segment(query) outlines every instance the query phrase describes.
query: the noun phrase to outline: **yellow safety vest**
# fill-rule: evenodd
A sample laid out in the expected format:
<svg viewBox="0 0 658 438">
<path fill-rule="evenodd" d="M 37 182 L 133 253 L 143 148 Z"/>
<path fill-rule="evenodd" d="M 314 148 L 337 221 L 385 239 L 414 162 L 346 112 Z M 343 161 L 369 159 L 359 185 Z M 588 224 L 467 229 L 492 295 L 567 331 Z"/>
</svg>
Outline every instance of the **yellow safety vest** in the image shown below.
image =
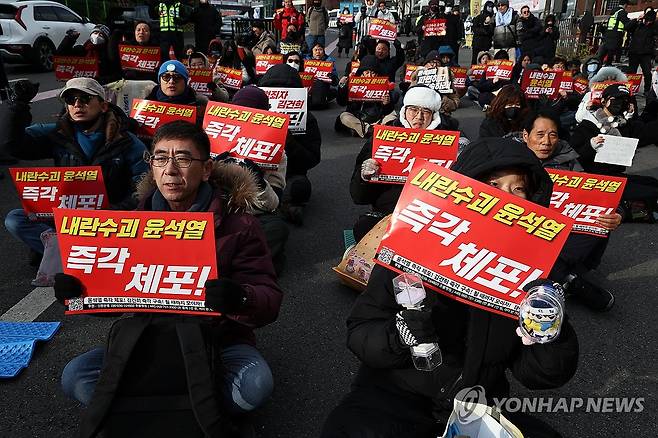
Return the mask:
<svg viewBox="0 0 658 438">
<path fill-rule="evenodd" d="M 623 32 L 625 27 L 624 28 L 624 23 L 618 20 L 618 16 L 619 12 L 623 9 L 620 9 L 614 13 L 609 19 L 607 23 L 607 30 L 611 30 Z"/>
<path fill-rule="evenodd" d="M 159 5 L 159 19 L 160 31 L 167 31 L 178 32 L 183 31 L 181 27 L 175 23 L 176 19 L 179 18 L 181 2 L 177 2 L 172 5 L 168 7 L 163 1 Z"/>
</svg>

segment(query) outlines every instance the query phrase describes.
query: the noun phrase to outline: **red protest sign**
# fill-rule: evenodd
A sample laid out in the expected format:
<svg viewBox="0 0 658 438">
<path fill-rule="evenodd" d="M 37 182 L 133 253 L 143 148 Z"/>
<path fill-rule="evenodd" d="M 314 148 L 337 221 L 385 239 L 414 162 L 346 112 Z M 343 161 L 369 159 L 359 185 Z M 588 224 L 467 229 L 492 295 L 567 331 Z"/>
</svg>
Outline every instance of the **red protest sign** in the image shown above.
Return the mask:
<svg viewBox="0 0 658 438">
<path fill-rule="evenodd" d="M 596 224 L 596 218 L 601 214 L 612 214 L 618 206 L 626 183 L 626 178 L 591 174 L 555 169 L 546 169 L 554 183 L 550 207 L 564 215 L 575 220 L 572 232 L 603 237 L 609 234 L 608 230 Z"/>
<path fill-rule="evenodd" d="M 150 72 L 156 72 L 160 63 L 160 47 L 150 47 L 127 45 L 120 44 L 119 47 L 119 51 L 120 61 L 122 69 L 126 69 Z"/>
<path fill-rule="evenodd" d="M 315 78 L 315 73 L 311 73 L 303 72 L 303 71 L 298 73 L 302 81 L 302 84 L 304 88 L 308 88 L 312 87 L 314 76 Z"/>
<path fill-rule="evenodd" d="M 608 86 L 616 84 L 623 85 L 627 86 L 629 84 L 625 82 L 613 81 L 607 81 L 603 82 L 599 82 L 592 84 L 591 89 L 591 95 L 590 100 L 597 100 L 601 99 L 603 92 Z"/>
<path fill-rule="evenodd" d="M 153 137 L 154 134 L 158 127 L 175 120 L 184 120 L 192 123 L 196 123 L 196 116 L 197 108 L 194 106 L 166 103 L 142 99 L 133 99 L 132 107 L 129 116 L 139 122 L 138 135 L 145 137 Z"/>
<path fill-rule="evenodd" d="M 636 95 L 639 91 L 642 79 L 642 74 L 640 73 L 628 73 L 626 74 L 629 84 L 629 90 L 631 95 Z"/>
<path fill-rule="evenodd" d="M 447 32 L 447 19 L 429 19 L 424 22 L 423 29 L 424 35 L 425 37 L 440 36 L 445 36 Z"/>
<path fill-rule="evenodd" d="M 214 74 L 222 84 L 226 87 L 234 89 L 240 89 L 242 86 L 242 70 L 217 65 Z"/>
<path fill-rule="evenodd" d="M 476 64 L 471 66 L 470 70 L 474 80 L 481 80 L 485 75 L 485 73 L 487 66 L 482 64 Z"/>
<path fill-rule="evenodd" d="M 214 156 L 228 151 L 231 156 L 251 159 L 264 169 L 277 169 L 283 155 L 289 123 L 289 116 L 285 114 L 228 104 L 218 104 L 210 102 L 207 106 L 203 123 L 203 127 L 211 142 L 211 154 Z"/>
<path fill-rule="evenodd" d="M 387 126 L 383 125 L 375 125 L 373 135 L 372 158 L 376 160 L 380 166 L 379 172 L 371 178 L 371 182 L 403 184 L 407 177 L 417 158 L 424 159 L 444 167 L 450 167 L 457 156 L 458 144 L 460 135 L 458 131 L 427 130 Z"/>
<path fill-rule="evenodd" d="M 351 61 L 350 64 L 350 72 L 348 76 L 356 75 L 357 72 L 360 66 L 360 61 Z"/>
<path fill-rule="evenodd" d="M 349 78 L 348 101 L 381 101 L 389 93 L 390 87 L 388 77 L 364 77 L 353 76 Z"/>
<path fill-rule="evenodd" d="M 100 166 L 81 166 L 79 167 L 64 167 L 10 168 L 10 173 L 20 198 L 22 206 L 29 219 L 34 220 L 53 218 L 53 208 L 92 209 L 103 209 L 108 208 L 107 194 Z"/>
<path fill-rule="evenodd" d="M 205 300 L 204 284 L 207 279 L 218 278 L 215 244 L 213 213 L 205 212 L 102 211 L 86 211 L 66 209 L 55 209 L 55 221 L 64 272 L 79 279 L 85 291 L 81 298 L 68 300 L 66 314 L 114 312 L 155 312 L 197 314 L 217 314 L 204 306 Z"/>
<path fill-rule="evenodd" d="M 255 56 L 255 70 L 257 75 L 264 75 L 272 66 L 283 63 L 283 54 L 260 54 Z"/>
<path fill-rule="evenodd" d="M 411 82 L 413 73 L 418 70 L 419 65 L 407 64 L 405 66 L 405 71 L 404 78 L 403 82 Z"/>
<path fill-rule="evenodd" d="M 513 61 L 509 60 L 491 60 L 487 62 L 485 73 L 485 79 L 492 79 L 497 78 L 501 80 L 510 80 L 513 67 Z"/>
<path fill-rule="evenodd" d="M 458 67 L 454 66 L 449 68 L 453 75 L 453 79 L 452 83 L 454 88 L 459 89 L 466 89 L 467 67 Z"/>
<path fill-rule="evenodd" d="M 578 78 L 574 80 L 573 81 L 573 90 L 579 94 L 583 95 L 587 92 L 589 87 L 589 83 L 587 79 L 583 78 Z"/>
<path fill-rule="evenodd" d="M 573 220 L 553 211 L 431 163 L 419 161 L 412 169 L 398 201 L 388 230 L 383 239 L 377 252 L 376 262 L 399 272 L 405 271 L 418 275 L 428 287 L 461 302 L 512 318 L 518 318 L 519 306 L 526 293 L 522 291 L 523 285 L 535 279 L 547 276 L 569 233 Z"/>
<path fill-rule="evenodd" d="M 196 68 L 194 69 L 188 69 L 189 77 L 190 75 L 189 86 L 196 91 L 195 92 L 208 96 L 212 94 L 211 90 L 208 88 L 208 84 L 213 81 L 213 76 L 211 68 Z"/>
<path fill-rule="evenodd" d="M 371 18 L 368 30 L 368 35 L 372 36 L 374 39 L 381 40 L 394 41 L 397 37 L 397 26 L 393 23 L 387 20 L 378 18 Z"/>
<path fill-rule="evenodd" d="M 333 70 L 333 62 L 329 61 L 326 61 L 310 59 L 304 61 L 304 72 L 306 73 L 313 74 L 315 79 L 327 82 L 331 82 L 331 74 Z"/>
<path fill-rule="evenodd" d="M 522 76 L 521 87 L 528 99 L 537 99 L 542 96 L 546 96 L 550 99 L 555 99 L 559 94 L 559 89 L 562 78 L 562 71 L 551 71 L 529 70 L 525 69 Z"/>
<path fill-rule="evenodd" d="M 353 23 L 354 21 L 354 15 L 352 14 L 345 14 L 341 13 L 339 16 L 339 19 L 340 23 L 344 24 L 349 23 Z"/>
<path fill-rule="evenodd" d="M 61 56 L 60 56 L 54 56 L 53 60 L 56 80 L 61 81 L 67 81 L 73 78 L 96 78 L 98 75 L 98 59 L 94 57 Z"/>
<path fill-rule="evenodd" d="M 563 91 L 567 93 L 571 93 L 573 90 L 573 77 L 572 72 L 568 71 L 563 71 L 562 74 L 562 78 L 560 82 L 559 91 Z"/>
</svg>

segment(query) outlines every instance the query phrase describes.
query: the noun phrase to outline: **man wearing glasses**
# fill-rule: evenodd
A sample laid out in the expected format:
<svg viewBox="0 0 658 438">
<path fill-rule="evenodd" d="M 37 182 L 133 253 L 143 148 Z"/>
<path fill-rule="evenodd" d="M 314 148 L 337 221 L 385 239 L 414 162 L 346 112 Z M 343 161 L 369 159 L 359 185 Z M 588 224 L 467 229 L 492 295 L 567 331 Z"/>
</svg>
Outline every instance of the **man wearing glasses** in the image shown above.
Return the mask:
<svg viewBox="0 0 658 438">
<path fill-rule="evenodd" d="M 38 160 L 53 158 L 55 166 L 101 166 L 111 209 L 132 209 L 137 205 L 134 196 L 135 185 L 149 168 L 141 159 L 146 147 L 137 137 L 128 131 L 129 120 L 121 109 L 106 101 L 104 88 L 95 80 L 88 78 L 75 78 L 68 81 L 59 96 L 65 105 L 65 111 L 56 123 L 27 125 L 32 119 L 28 105 L 17 107 L 12 114 L 11 132 L 8 133 L 10 151 L 14 157 L 24 160 Z M 21 208 L 9 212 L 5 220 L 5 226 L 13 236 L 27 244 L 31 251 L 31 263 L 37 265 L 44 250 L 39 234 L 52 228 L 52 223 L 30 221 Z"/>
<path fill-rule="evenodd" d="M 501 49 L 507 51 L 509 59 L 515 62 L 516 58 L 517 36 L 516 26 L 518 19 L 518 13 L 509 7 L 509 0 L 498 0 L 496 13 L 494 15 L 495 23 L 493 39 L 494 49 L 499 50 Z"/>
<path fill-rule="evenodd" d="M 543 32 L 543 27 L 540 20 L 530 12 L 529 6 L 525 5 L 520 9 L 520 18 L 517 22 L 516 29 L 521 52 L 520 56 L 529 55 L 533 57 L 538 54 Z"/>
</svg>

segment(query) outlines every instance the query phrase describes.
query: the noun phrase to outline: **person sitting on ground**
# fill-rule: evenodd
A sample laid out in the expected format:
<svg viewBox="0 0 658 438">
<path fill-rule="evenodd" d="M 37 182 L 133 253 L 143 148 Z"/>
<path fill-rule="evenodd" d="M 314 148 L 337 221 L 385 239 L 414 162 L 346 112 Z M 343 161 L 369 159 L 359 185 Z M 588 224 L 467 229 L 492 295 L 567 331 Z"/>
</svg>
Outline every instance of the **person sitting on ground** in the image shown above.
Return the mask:
<svg viewBox="0 0 658 438">
<path fill-rule="evenodd" d="M 288 29 L 286 37 L 282 37 L 280 41 L 279 48 L 280 52 L 285 54 L 290 51 L 296 51 L 300 53 L 308 53 L 310 49 L 308 47 L 304 38 L 303 32 L 298 31 L 297 26 L 293 24 L 289 24 L 287 28 Z"/>
<path fill-rule="evenodd" d="M 223 45 L 221 39 L 216 38 L 211 40 L 207 49 L 206 53 L 208 58 L 209 66 L 214 67 L 217 60 L 221 57 L 223 50 Z"/>
<path fill-rule="evenodd" d="M 479 137 L 501 137 L 510 133 L 520 131 L 523 122 L 528 112 L 528 105 L 524 93 L 518 86 L 512 85 L 507 85 L 502 88 L 492 102 L 486 113 L 485 119 L 482 122 L 479 129 Z"/>
<path fill-rule="evenodd" d="M 442 55 L 437 51 L 430 51 L 423 61 L 422 67 L 420 66 L 411 76 L 411 86 L 417 85 L 418 75 L 419 71 L 423 69 L 437 69 L 443 67 L 449 67 L 452 57 L 445 52 L 446 48 L 450 53 L 455 54 L 449 46 L 442 46 L 444 49 L 444 55 Z M 460 100 L 458 93 L 456 93 L 454 89 L 451 93 L 446 93 L 440 94 L 442 100 L 441 111 L 444 114 L 451 114 L 459 108 Z M 448 70 L 448 74 L 450 79 L 451 85 L 454 81 L 454 76 L 452 71 Z"/>
<path fill-rule="evenodd" d="M 467 91 L 466 96 L 472 100 L 478 101 L 480 95 L 480 91 L 478 87 L 480 83 L 486 80 L 483 73 L 481 79 L 476 79 L 473 73 L 472 67 L 467 73 L 467 83 L 466 81 Z M 491 53 L 487 51 L 482 51 L 478 53 L 476 60 L 476 65 L 486 66 L 487 62 L 493 59 Z"/>
<path fill-rule="evenodd" d="M 348 132 L 355 136 L 363 138 L 370 134 L 372 125 L 377 123 L 384 124 L 395 119 L 394 107 L 399 97 L 397 90 L 390 90 L 381 102 L 370 102 L 366 101 L 348 102 L 348 94 L 349 90 L 348 81 L 348 76 L 343 76 L 339 83 L 337 102 L 341 105 L 346 105 L 346 111 L 340 113 L 335 122 L 334 127 L 337 132 Z M 371 77 L 382 76 L 382 72 L 380 68 L 379 64 L 374 56 L 368 55 L 361 60 L 359 68 L 355 76 Z"/>
<path fill-rule="evenodd" d="M 483 75 L 482 79 L 473 84 L 477 91 L 478 104 L 482 107 L 483 111 L 486 111 L 491 104 L 498 91 L 507 85 L 511 83 L 511 80 L 507 80 L 496 77 L 488 79 Z M 494 60 L 508 60 L 508 53 L 503 50 L 498 50 L 494 55 Z"/>
<path fill-rule="evenodd" d="M 222 83 L 217 78 L 209 82 L 207 86 L 211 93 L 209 100 L 220 102 L 229 102 L 230 98 L 227 90 Z M 189 70 L 198 69 L 206 69 L 210 67 L 208 59 L 202 52 L 194 52 L 188 56 L 187 63 Z"/>
<path fill-rule="evenodd" d="M 405 55 L 400 41 L 397 38 L 393 43 L 395 50 L 395 57 L 391 57 L 390 52 L 390 42 L 382 40 L 377 41 L 374 53 L 382 75 L 388 76 L 390 82 L 395 82 L 398 69 L 405 63 Z"/>
<path fill-rule="evenodd" d="M 100 23 L 94 27 L 88 40 L 81 45 L 75 43 L 81 34 L 73 29 L 69 29 L 57 49 L 55 54 L 58 56 L 74 56 L 92 58 L 98 59 L 98 77 L 96 78 L 102 85 L 116 81 L 121 78 L 121 70 L 118 55 L 118 49 L 119 33 L 117 32 L 113 35 L 108 27 Z"/>
<path fill-rule="evenodd" d="M 215 67 L 220 66 L 228 67 L 242 71 L 242 84 L 243 86 L 251 84 L 256 80 L 255 65 L 255 58 L 251 52 L 243 47 L 238 45 L 234 40 L 229 40 L 224 43 L 222 55 L 216 62 Z M 230 93 L 235 93 L 235 90 L 230 90 Z"/>
<path fill-rule="evenodd" d="M 11 118 L 7 144 L 12 155 L 23 160 L 40 160 L 52 158 L 55 166 L 100 166 L 111 209 L 132 209 L 136 206 L 135 186 L 148 169 L 142 158 L 146 146 L 130 131 L 132 124 L 122 110 L 106 101 L 104 88 L 95 80 L 88 78 L 76 78 L 68 81 L 59 96 L 65 105 L 65 110 L 56 123 L 27 125 L 31 120 L 30 108 L 26 105 L 16 106 Z M 6 229 L 16 238 L 22 241 L 31 249 L 33 262 L 37 261 L 44 250 L 40 237 L 41 233 L 52 229 L 53 223 L 30 221 L 23 209 L 16 209 L 9 212 L 5 220 Z"/>
<path fill-rule="evenodd" d="M 254 36 L 255 42 L 251 50 L 254 55 L 265 54 L 267 49 L 276 50 L 277 44 L 276 46 L 275 38 L 269 31 L 265 30 L 265 25 L 263 21 L 258 20 L 253 22 L 252 29 Z"/>
<path fill-rule="evenodd" d="M 280 210 L 288 221 L 294 224 L 301 225 L 303 221 L 303 211 L 305 204 L 310 200 L 312 188 L 308 175 L 309 170 L 318 165 L 321 160 L 321 149 L 322 139 L 317 120 L 312 113 L 308 112 L 305 132 L 300 134 L 289 132 L 286 139 L 285 152 L 287 157 L 286 178 L 286 183 L 280 206 Z M 259 85 L 261 87 L 270 87 L 299 89 L 303 87 L 301 79 L 296 71 L 287 65 L 279 64 L 269 69 L 261 79 Z"/>
<path fill-rule="evenodd" d="M 298 72 L 303 71 L 303 59 L 300 53 L 295 51 L 291 51 L 284 55 L 284 63 L 292 68 Z"/>
<path fill-rule="evenodd" d="M 389 438 L 398 437 L 420 438 L 440 436 L 452 411 L 455 394 L 480 386 L 488 400 L 510 398 L 510 384 L 506 375 L 507 370 L 522 384 L 532 390 L 556 388 L 566 384 L 576 373 L 579 353 L 578 338 L 567 317 L 563 320 L 559 337 L 551 343 L 527 345 L 517 333 L 519 321 L 478 308 L 427 290 L 426 311 L 406 310 L 396 303 L 392 280 L 399 274 L 376 264 L 370 276 L 365 292 L 358 296 L 347 320 L 347 346 L 362 362 L 349 392 L 327 417 L 320 438 L 349 437 Z M 550 177 L 530 150 L 512 139 L 486 138 L 469 144 L 453 165 L 452 170 L 548 208 L 552 186 Z M 417 370 L 414 366 L 409 348 L 422 343 L 438 343 L 444 363 L 430 372 Z M 506 417 L 521 430 L 525 437 L 560 436 L 549 425 L 526 414 L 503 412 Z M 408 242 L 421 252 L 427 242 Z"/>
<path fill-rule="evenodd" d="M 125 44 L 130 45 L 155 48 L 159 48 L 160 46 L 159 42 L 153 34 L 149 23 L 140 20 L 135 23 L 134 34 L 134 39 L 126 42 Z M 122 69 L 123 77 L 128 80 L 147 80 L 157 82 L 157 77 L 155 72 L 146 72 L 130 69 Z M 117 57 L 119 56 L 117 52 Z"/>
<path fill-rule="evenodd" d="M 330 74 L 330 82 L 314 78 L 309 94 L 309 108 L 313 110 L 322 109 L 326 109 L 331 101 L 336 98 L 338 81 L 338 77 L 335 65 L 336 60 L 332 57 L 326 54 L 324 45 L 318 41 L 312 48 L 311 55 L 305 57 L 305 60 L 313 60 L 328 61 L 332 63 L 332 70 Z"/>
<path fill-rule="evenodd" d="M 371 138 L 363 146 L 356 159 L 350 185 L 350 194 L 356 205 L 371 205 L 372 211 L 359 217 L 353 228 L 354 236 L 358 243 L 383 217 L 393 212 L 400 195 L 403 185 L 397 184 L 377 184 L 370 182 L 371 178 L 379 172 L 379 165 L 372 157 L 373 142 Z M 385 124 L 388 125 L 409 128 L 429 130 L 459 130 L 459 124 L 457 120 L 440 112 L 442 103 L 439 94 L 426 86 L 418 85 L 410 88 L 405 95 L 399 117 Z"/>
<path fill-rule="evenodd" d="M 530 54 L 524 53 L 517 61 L 514 66 L 512 70 L 511 79 L 512 84 L 520 86 L 524 71 L 527 69 L 528 65 L 532 63 L 532 58 Z"/>
<path fill-rule="evenodd" d="M 159 212 L 212 212 L 214 219 L 218 278 L 207 280 L 205 284 L 205 306 L 222 314 L 204 318 L 185 316 L 183 322 L 189 326 L 196 323 L 202 330 L 203 342 L 214 354 L 205 360 L 210 361 L 212 381 L 203 382 L 220 411 L 197 411 L 199 388 L 186 383 L 185 367 L 176 365 L 183 362 L 174 324 L 181 322 L 180 316 L 170 315 L 160 321 L 160 329 L 147 325 L 157 317 L 149 313 L 137 313 L 121 319 L 112 329 L 113 341 L 108 346 L 95 348 L 72 359 L 63 369 L 61 381 L 64 394 L 88 407 L 81 426 L 82 431 L 101 427 L 101 421 L 113 413 L 113 400 L 125 397 L 130 400 L 151 397 L 185 397 L 191 400 L 196 422 L 207 425 L 208 415 L 221 417 L 215 426 L 229 435 L 237 416 L 255 410 L 266 402 L 273 389 L 272 373 L 266 360 L 256 348 L 254 330 L 277 320 L 282 296 L 261 229 L 255 217 L 245 213 L 245 209 L 257 199 L 258 188 L 253 176 L 245 170 L 210 160 L 210 140 L 201 128 L 185 121 L 174 121 L 160 127 L 155 133 L 152 150 L 144 156 L 151 169 L 139 186 L 139 210 Z M 61 302 L 78 297 L 83 293 L 82 284 L 73 276 L 58 273 L 55 280 L 55 296 Z M 163 436 L 168 435 L 171 420 L 159 419 L 141 429 Z M 163 327 L 174 327 L 174 341 Z M 203 360 L 196 357 L 184 357 L 185 364 L 193 360 Z M 148 328 L 142 332 L 133 328 L 140 325 Z"/>
</svg>

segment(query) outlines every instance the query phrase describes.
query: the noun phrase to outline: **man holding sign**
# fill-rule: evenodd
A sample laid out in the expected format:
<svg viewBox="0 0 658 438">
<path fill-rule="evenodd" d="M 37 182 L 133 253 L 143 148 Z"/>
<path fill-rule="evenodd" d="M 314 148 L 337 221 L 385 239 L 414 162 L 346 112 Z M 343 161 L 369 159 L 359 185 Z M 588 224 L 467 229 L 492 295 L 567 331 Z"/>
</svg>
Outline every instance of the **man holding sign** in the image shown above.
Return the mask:
<svg viewBox="0 0 658 438">
<path fill-rule="evenodd" d="M 502 294 L 503 298 L 492 299 L 491 303 L 503 303 L 511 299 L 518 300 L 535 284 L 531 279 L 546 275 L 568 232 L 568 221 L 550 223 L 552 231 L 540 237 L 524 227 L 515 212 L 505 218 L 496 215 L 512 202 L 520 208 L 547 216 L 552 183 L 536 158 L 525 146 L 508 139 L 487 139 L 468 145 L 452 168 L 461 174 L 438 173 L 432 183 L 427 169 L 442 169 L 429 163 L 415 166 L 405 189 L 410 193 L 409 204 L 398 205 L 378 256 L 379 266 L 374 267 L 365 292 L 357 298 L 348 320 L 348 346 L 361 362 L 352 390 L 332 412 L 324 425 L 322 438 L 337 436 L 337 431 L 348 430 L 352 436 L 388 437 L 393 436 L 436 436 L 437 421 L 444 422 L 450 414 L 454 395 L 462 389 L 479 385 L 487 397 L 509 398 L 509 383 L 505 374 L 508 369 L 527 388 L 548 389 L 562 386 L 575 374 L 578 360 L 578 339 L 568 320 L 562 321 L 561 334 L 550 343 L 535 343 L 519 334 L 518 313 L 505 315 L 484 309 L 468 299 L 431 291 L 437 288 L 423 279 L 428 292 L 423 311 L 406 310 L 396 302 L 393 280 L 403 268 L 392 268 L 393 259 L 384 247 L 397 236 L 404 236 L 406 243 L 395 247 L 410 257 L 412 270 L 424 262 L 420 276 L 440 269 L 453 286 L 473 280 L 479 298 Z M 430 372 L 417 370 L 412 363 L 410 348 L 424 343 L 437 343 L 443 357 L 443 365 Z M 543 249 L 537 259 L 532 249 L 519 249 L 516 241 L 510 241 L 506 249 L 496 244 L 504 240 L 498 229 L 504 234 L 518 231 L 519 239 L 528 239 Z M 552 429 L 542 422 L 525 415 L 523 423 L 517 423 L 525 436 L 544 436 Z M 462 175 L 477 179 L 462 181 Z M 467 201 L 479 193 L 477 201 Z"/>
<path fill-rule="evenodd" d="M 244 213 L 247 206 L 255 201 L 258 191 L 256 182 L 247 170 L 227 169 L 226 165 L 214 164 L 210 158 L 210 145 L 207 135 L 198 126 L 182 121 L 175 121 L 162 127 L 156 132 L 151 153 L 144 156 L 151 169 L 140 188 L 141 210 L 156 212 L 212 212 L 214 219 L 218 278 L 205 281 L 205 306 L 223 315 L 203 324 L 199 318 L 186 317 L 185 321 L 203 330 L 205 347 L 214 350 L 221 358 L 223 372 L 215 371 L 201 384 L 218 388 L 209 392 L 223 407 L 216 415 L 251 411 L 262 404 L 271 394 L 273 383 L 270 368 L 256 348 L 253 328 L 263 326 L 276 320 L 283 294 L 278 286 L 263 234 L 254 217 Z M 171 394 L 172 387 L 187 386 L 184 374 L 176 373 L 177 367 L 167 367 L 176 355 L 179 340 L 163 336 L 164 331 L 152 330 L 142 334 L 133 328 L 152 324 L 149 313 L 126 318 L 112 329 L 113 343 L 107 348 L 96 348 L 73 359 L 65 368 L 62 375 L 63 390 L 69 396 L 92 408 L 102 419 L 115 395 L 118 381 L 122 376 L 116 369 L 123 370 L 123 376 L 132 379 L 131 393 L 149 397 L 158 394 Z M 86 290 L 84 284 L 90 280 L 82 271 L 66 269 L 68 273 L 56 276 L 55 293 L 59 302 L 93 294 L 94 290 Z M 135 379 L 140 375 L 154 376 L 159 368 L 166 370 L 161 379 Z M 117 368 L 117 355 L 127 361 L 129 356 L 135 359 L 126 366 Z M 153 298 L 165 292 L 148 284 Z M 169 324 L 175 331 L 177 319 L 162 319 L 162 324 Z M 191 387 L 189 396 L 195 409 L 195 388 Z M 95 419 L 91 416 L 82 420 L 83 428 Z M 197 414 L 197 421 L 202 424 L 209 419 Z M 145 349 L 151 352 L 147 357 L 139 353 Z M 180 264 L 184 264 L 185 254 L 180 254 Z M 106 390 L 93 392 L 98 385 Z"/>
</svg>

